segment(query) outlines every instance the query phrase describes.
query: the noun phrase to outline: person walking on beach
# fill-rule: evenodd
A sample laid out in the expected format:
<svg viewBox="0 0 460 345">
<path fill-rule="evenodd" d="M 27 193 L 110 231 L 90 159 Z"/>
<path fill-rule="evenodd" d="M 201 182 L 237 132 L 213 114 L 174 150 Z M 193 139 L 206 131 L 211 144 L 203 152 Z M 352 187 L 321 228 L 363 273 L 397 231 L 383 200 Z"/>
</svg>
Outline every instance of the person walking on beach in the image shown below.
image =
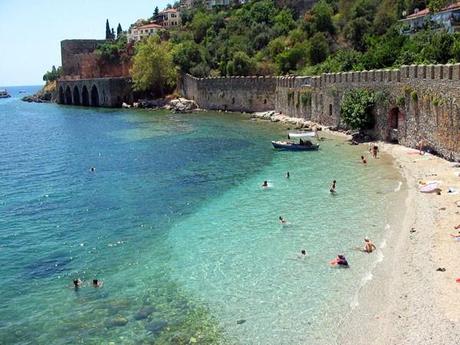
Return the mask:
<svg viewBox="0 0 460 345">
<path fill-rule="evenodd" d="M 336 193 L 336 180 L 333 180 L 332 184 L 330 188 L 330 193 Z"/>
<path fill-rule="evenodd" d="M 367 253 L 372 253 L 375 249 L 376 251 L 376 246 L 368 239 L 370 238 L 365 237 L 364 240 L 365 243 L 363 251 Z"/>
</svg>

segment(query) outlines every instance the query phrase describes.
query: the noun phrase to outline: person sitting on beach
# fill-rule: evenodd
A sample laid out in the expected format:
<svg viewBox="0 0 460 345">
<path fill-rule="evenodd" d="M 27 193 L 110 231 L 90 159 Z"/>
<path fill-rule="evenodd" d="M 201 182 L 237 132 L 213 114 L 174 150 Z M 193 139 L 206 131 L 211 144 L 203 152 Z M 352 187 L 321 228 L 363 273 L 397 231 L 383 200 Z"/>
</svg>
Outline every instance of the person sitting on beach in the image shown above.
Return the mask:
<svg viewBox="0 0 460 345">
<path fill-rule="evenodd" d="M 344 255 L 339 255 L 329 263 L 333 266 L 338 266 L 346 268 L 350 267 Z"/>
<path fill-rule="evenodd" d="M 420 155 L 424 155 L 425 154 L 425 150 L 424 149 L 426 145 L 426 140 L 424 139 L 422 139 L 418 142 L 417 147 L 419 149 L 419 153 Z"/>
<path fill-rule="evenodd" d="M 74 288 L 77 289 L 81 287 L 83 282 L 78 278 L 79 279 L 75 279 L 73 280 Z"/>
<path fill-rule="evenodd" d="M 268 181 L 265 180 L 262 185 L 262 187 L 266 188 L 267 186 L 268 188 Z"/>
<path fill-rule="evenodd" d="M 330 188 L 330 193 L 336 193 L 336 180 L 333 180 L 333 182 Z"/>
<path fill-rule="evenodd" d="M 280 225 L 281 224 L 287 224 L 287 220 L 286 220 L 281 216 L 279 216 Z"/>
<path fill-rule="evenodd" d="M 376 251 L 376 247 L 367 237 L 363 239 L 365 243 L 363 251 L 367 253 L 372 253 L 375 249 Z"/>
<path fill-rule="evenodd" d="M 365 156 L 361 156 L 361 160 L 363 164 L 367 164 L 367 160 L 363 157 Z"/>
<path fill-rule="evenodd" d="M 97 288 L 102 287 L 103 283 L 103 282 L 97 279 L 93 279 L 92 283 L 93 287 Z"/>
</svg>

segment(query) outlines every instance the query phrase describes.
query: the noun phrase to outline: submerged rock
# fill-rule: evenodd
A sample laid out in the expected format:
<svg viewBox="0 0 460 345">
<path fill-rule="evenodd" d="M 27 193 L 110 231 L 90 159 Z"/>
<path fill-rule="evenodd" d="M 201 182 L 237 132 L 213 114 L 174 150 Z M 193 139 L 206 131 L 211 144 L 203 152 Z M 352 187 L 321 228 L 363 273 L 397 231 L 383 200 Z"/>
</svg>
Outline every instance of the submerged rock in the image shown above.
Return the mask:
<svg viewBox="0 0 460 345">
<path fill-rule="evenodd" d="M 168 324 L 166 321 L 162 320 L 156 320 L 147 324 L 145 327 L 146 330 L 154 335 L 157 335 L 161 333 L 161 332 Z"/>
<path fill-rule="evenodd" d="M 238 319 L 236 323 L 238 324 L 242 324 L 246 322 L 246 320 L 244 319 L 240 319 L 239 321 Z"/>
<path fill-rule="evenodd" d="M 107 326 L 110 327 L 119 327 L 124 326 L 128 323 L 128 319 L 122 316 L 119 315 L 115 317 L 109 320 L 108 319 Z"/>
<path fill-rule="evenodd" d="M 134 315 L 134 319 L 137 320 L 142 320 L 147 318 L 156 310 L 154 307 L 150 306 L 146 306 L 142 308 Z"/>
</svg>

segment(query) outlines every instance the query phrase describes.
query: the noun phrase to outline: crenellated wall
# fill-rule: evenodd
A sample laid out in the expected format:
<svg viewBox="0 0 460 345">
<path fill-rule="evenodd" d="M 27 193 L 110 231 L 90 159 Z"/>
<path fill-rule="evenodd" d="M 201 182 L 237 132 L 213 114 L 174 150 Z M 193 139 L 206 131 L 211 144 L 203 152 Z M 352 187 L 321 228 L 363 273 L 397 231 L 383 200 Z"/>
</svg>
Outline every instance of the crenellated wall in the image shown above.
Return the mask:
<svg viewBox="0 0 460 345">
<path fill-rule="evenodd" d="M 269 76 L 267 77 L 262 76 L 238 77 L 196 78 L 190 75 L 183 75 L 179 83 L 178 87 L 180 91 L 185 97 L 196 101 L 199 106 L 206 109 L 236 111 L 247 112 L 271 110 L 275 108 L 276 77 Z"/>
<path fill-rule="evenodd" d="M 313 121 L 329 126 L 345 127 L 340 118 L 340 107 L 343 96 L 352 89 L 364 88 L 374 90 L 377 96 L 375 111 L 376 124 L 373 135 L 378 139 L 395 141 L 410 147 L 416 147 L 421 138 L 426 140 L 430 148 L 446 158 L 460 160 L 460 64 L 448 65 L 421 65 L 403 66 L 398 69 L 376 70 L 356 72 L 329 73 L 311 77 L 243 77 L 195 78 L 191 76 L 184 76 L 180 84 L 180 90 L 185 97 L 195 100 L 202 108 L 253 112 L 273 109 L 286 115 Z"/>
</svg>

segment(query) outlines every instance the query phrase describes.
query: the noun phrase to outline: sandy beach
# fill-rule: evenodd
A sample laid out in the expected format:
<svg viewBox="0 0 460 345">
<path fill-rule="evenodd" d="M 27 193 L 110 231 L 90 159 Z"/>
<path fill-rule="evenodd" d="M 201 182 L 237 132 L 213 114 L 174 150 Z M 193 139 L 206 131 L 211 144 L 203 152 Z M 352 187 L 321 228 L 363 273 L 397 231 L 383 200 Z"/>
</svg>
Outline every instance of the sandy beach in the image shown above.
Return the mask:
<svg viewBox="0 0 460 345">
<path fill-rule="evenodd" d="M 460 223 L 460 168 L 456 168 L 453 163 L 428 153 L 421 155 L 418 150 L 388 143 L 377 142 L 381 153 L 392 157 L 393 163 L 400 173 L 402 181 L 389 217 L 389 226 L 385 243 L 377 243 L 378 250 L 383 258 L 372 270 L 372 279 L 365 281 L 357 295 L 357 301 L 352 304 L 350 314 L 339 317 L 340 327 L 343 331 L 337 338 L 336 343 L 354 345 L 363 344 L 394 345 L 398 344 L 439 345 L 460 345 L 460 283 L 455 281 L 460 277 L 460 238 L 456 239 L 450 235 L 460 235 L 460 229 L 453 228 Z M 293 118 L 273 112 L 256 113 L 253 117 L 303 128 L 321 127 L 323 126 L 298 118 Z M 442 194 L 419 192 L 420 185 L 438 180 Z M 336 136 L 352 138 L 344 133 L 329 130 L 324 126 L 323 132 Z M 361 144 L 364 152 L 373 143 Z M 453 188 L 455 193 L 448 193 L 449 188 Z"/>
<path fill-rule="evenodd" d="M 363 286 L 358 296 L 359 304 L 344 321 L 342 326 L 343 332 L 338 339 L 337 344 L 438 344 L 448 345 L 460 344 L 460 283 L 455 282 L 460 276 L 460 242 L 449 235 L 458 233 L 454 226 L 460 224 L 460 203 L 460 194 L 447 193 L 449 186 L 460 190 L 460 178 L 455 175 L 460 169 L 454 168 L 452 163 L 430 154 L 420 155 L 418 151 L 407 147 L 379 142 L 379 147 L 382 151 L 393 156 L 395 163 L 405 180 L 399 192 L 404 193 L 404 207 L 395 210 L 390 223 L 389 236 L 386 245 L 381 250 L 385 259 L 373 270 L 373 279 Z M 419 191 L 419 182 L 440 181 L 441 195 L 435 193 L 425 194 Z"/>
</svg>

